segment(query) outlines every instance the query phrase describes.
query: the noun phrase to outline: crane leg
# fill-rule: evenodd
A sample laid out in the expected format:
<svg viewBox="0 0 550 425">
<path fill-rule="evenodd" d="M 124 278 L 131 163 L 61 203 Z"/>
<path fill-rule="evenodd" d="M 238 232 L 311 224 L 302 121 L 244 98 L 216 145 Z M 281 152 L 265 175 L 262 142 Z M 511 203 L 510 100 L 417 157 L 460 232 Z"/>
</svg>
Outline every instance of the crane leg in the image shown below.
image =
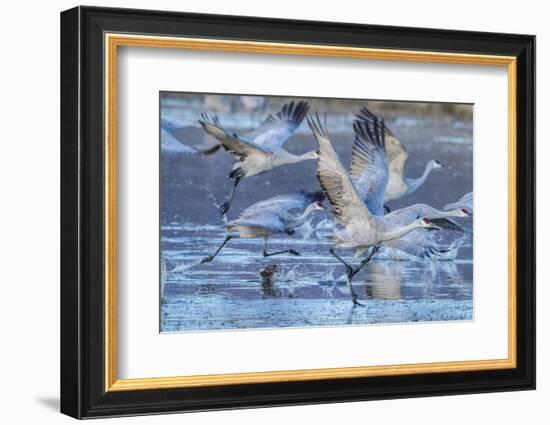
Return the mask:
<svg viewBox="0 0 550 425">
<path fill-rule="evenodd" d="M 364 258 L 361 262 L 357 267 L 353 269 L 352 273 L 352 277 L 356 274 L 367 264 L 368 264 L 381 247 L 381 244 L 377 244 L 372 247 L 368 257 Z"/>
<path fill-rule="evenodd" d="M 236 189 L 241 179 L 241 177 L 236 177 L 234 181 L 234 184 L 226 200 L 218 209 L 219 212 L 221 216 L 225 215 L 229 209 L 231 205 Z"/>
<path fill-rule="evenodd" d="M 270 253 L 267 252 L 267 244 L 268 240 L 267 236 L 264 240 L 264 244 L 263 255 L 264 257 L 268 257 L 281 254 L 288 253 L 296 256 L 300 256 L 301 254 L 297 251 L 293 249 L 289 249 Z"/>
<path fill-rule="evenodd" d="M 202 264 L 207 262 L 211 262 L 223 248 L 233 237 L 234 236 L 228 235 L 214 253 L 205 257 L 201 260 L 199 264 Z"/>
<path fill-rule="evenodd" d="M 352 266 L 351 266 L 344 260 L 335 252 L 334 248 L 331 248 L 330 251 L 331 255 L 332 255 L 340 262 L 346 267 L 346 273 L 348 274 L 353 270 Z"/>
<path fill-rule="evenodd" d="M 352 282 L 353 276 L 360 270 L 357 270 L 350 265 L 337 254 L 332 247 L 329 252 L 340 262 L 346 267 L 347 281 L 348 286 L 351 294 L 353 306 L 364 306 L 363 304 L 357 301 L 358 297 L 353 287 Z"/>
</svg>

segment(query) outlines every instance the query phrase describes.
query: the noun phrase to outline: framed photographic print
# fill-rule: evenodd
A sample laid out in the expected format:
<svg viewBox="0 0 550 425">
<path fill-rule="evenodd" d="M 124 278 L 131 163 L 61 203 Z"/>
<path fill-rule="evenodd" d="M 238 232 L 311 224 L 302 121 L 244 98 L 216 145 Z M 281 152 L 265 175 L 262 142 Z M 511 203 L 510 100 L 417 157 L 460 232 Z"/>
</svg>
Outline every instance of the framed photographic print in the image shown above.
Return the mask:
<svg viewBox="0 0 550 425">
<path fill-rule="evenodd" d="M 81 418 L 530 389 L 535 387 L 535 267 L 534 36 L 86 7 L 78 7 L 61 13 L 61 161 L 62 165 L 61 412 Z"/>
</svg>

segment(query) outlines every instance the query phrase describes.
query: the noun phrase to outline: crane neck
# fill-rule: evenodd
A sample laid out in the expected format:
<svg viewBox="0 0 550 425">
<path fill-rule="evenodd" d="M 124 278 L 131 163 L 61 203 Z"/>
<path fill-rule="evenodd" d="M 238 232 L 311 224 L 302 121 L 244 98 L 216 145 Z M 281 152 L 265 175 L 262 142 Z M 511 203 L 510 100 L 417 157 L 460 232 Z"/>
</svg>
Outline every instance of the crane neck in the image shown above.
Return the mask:
<svg viewBox="0 0 550 425">
<path fill-rule="evenodd" d="M 418 222 L 415 221 L 399 228 L 395 229 L 385 232 L 384 238 L 385 240 L 389 240 L 398 239 L 402 237 L 421 226 Z"/>
<path fill-rule="evenodd" d="M 291 226 L 289 227 L 296 228 L 300 226 L 305 222 L 308 217 L 316 208 L 314 204 L 310 204 L 304 211 L 304 212 L 293 220 Z"/>
<path fill-rule="evenodd" d="M 431 219 L 442 219 L 450 217 L 464 217 L 464 215 L 460 208 L 455 209 L 446 211 L 438 209 L 428 205 L 422 204 L 423 208 L 419 214 L 427 217 Z"/>
<path fill-rule="evenodd" d="M 435 219 L 446 218 L 451 216 L 455 216 L 454 211 L 443 211 L 426 204 L 419 204 L 416 210 L 419 215 L 427 217 L 431 219 Z M 460 214 L 456 214 L 457 217 Z"/>
<path fill-rule="evenodd" d="M 426 164 L 423 174 L 419 177 L 415 179 L 411 178 L 407 179 L 409 187 L 408 192 L 409 194 L 415 191 L 421 186 L 422 186 L 427 179 L 434 167 L 432 161 L 431 161 Z"/>
<path fill-rule="evenodd" d="M 314 150 L 301 154 L 296 155 L 294 154 L 288 153 L 287 162 L 288 164 L 298 163 L 306 160 L 315 159 L 317 158 L 317 154 L 315 150 Z"/>
</svg>

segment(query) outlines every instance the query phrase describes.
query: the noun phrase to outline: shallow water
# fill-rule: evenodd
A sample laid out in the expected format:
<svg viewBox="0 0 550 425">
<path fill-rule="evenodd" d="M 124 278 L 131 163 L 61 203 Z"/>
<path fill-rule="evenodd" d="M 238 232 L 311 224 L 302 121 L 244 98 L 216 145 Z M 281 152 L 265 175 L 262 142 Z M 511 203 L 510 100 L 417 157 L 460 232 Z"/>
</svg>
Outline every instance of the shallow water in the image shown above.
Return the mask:
<svg viewBox="0 0 550 425">
<path fill-rule="evenodd" d="M 471 220 L 457 220 L 467 229 L 466 233 L 442 231 L 436 237 L 443 246 L 456 248 L 456 257 L 445 261 L 420 261 L 383 251 L 354 278 L 354 287 L 364 307 L 353 308 L 344 276 L 344 267 L 329 255 L 330 216 L 321 212 L 292 236 L 270 237 L 268 251 L 293 248 L 302 254 L 298 257 L 286 254 L 267 258 L 262 257 L 263 240 L 231 240 L 212 263 L 198 264 L 201 258 L 214 251 L 224 238 L 224 221 L 217 215 L 216 206 L 223 201 L 231 185 L 226 176 L 234 160 L 228 153 L 221 151 L 211 156 L 161 154 L 161 314 L 161 332 L 197 331 L 228 329 L 348 325 L 383 323 L 422 322 L 473 319 L 473 264 Z M 404 140 L 411 156 L 405 174 L 412 177 L 420 176 L 428 159 L 438 159 L 448 167 L 434 172 L 425 185 L 413 195 L 390 204 L 393 209 L 421 201 L 439 208 L 472 190 L 472 123 L 457 121 L 442 123 L 429 117 L 425 119 L 402 117 L 391 120 L 392 131 Z M 246 179 L 240 185 L 227 219 L 233 219 L 246 207 L 268 197 L 297 190 L 320 190 L 315 175 L 315 160 L 284 167 L 267 174 Z M 348 165 L 353 137 L 346 129 L 351 116 L 331 120 L 329 115 L 329 132 L 343 163 Z M 316 148 L 313 137 L 302 124 L 301 130 L 285 146 L 295 154 Z M 202 129 L 191 125 L 181 132 L 190 145 L 204 143 L 206 139 Z M 261 276 L 259 272 L 271 266 L 276 266 L 272 276 Z M 352 251 L 340 251 L 344 257 L 351 260 Z M 169 107 L 163 113 L 174 113 Z"/>
<path fill-rule="evenodd" d="M 329 244 L 324 240 L 327 231 L 315 231 L 309 240 L 299 236 L 271 238 L 268 250 L 273 251 L 294 247 L 302 256 L 283 255 L 265 258 L 261 255 L 264 243 L 260 240 L 232 240 L 211 263 L 199 264 L 200 260 L 222 242 L 225 235 L 221 228 L 203 227 L 189 224 L 185 226 L 163 229 L 163 279 L 161 291 L 161 327 L 164 332 L 198 330 L 383 323 L 458 320 L 472 320 L 472 261 L 463 259 L 451 261 L 437 261 L 385 260 L 387 254 L 381 253 L 380 257 L 369 264 L 354 278 L 354 287 L 365 307 L 352 308 L 350 293 L 343 275 L 344 267 L 328 254 Z M 260 271 L 275 265 L 276 269 L 271 276 L 261 276 Z M 465 240 L 464 250 L 471 248 Z"/>
</svg>

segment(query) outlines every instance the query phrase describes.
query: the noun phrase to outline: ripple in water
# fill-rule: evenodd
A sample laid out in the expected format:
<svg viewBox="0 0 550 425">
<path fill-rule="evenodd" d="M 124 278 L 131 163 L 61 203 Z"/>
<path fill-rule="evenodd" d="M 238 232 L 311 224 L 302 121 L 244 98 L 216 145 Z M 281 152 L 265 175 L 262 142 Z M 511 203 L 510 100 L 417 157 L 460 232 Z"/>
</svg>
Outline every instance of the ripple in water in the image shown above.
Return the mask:
<svg viewBox="0 0 550 425">
<path fill-rule="evenodd" d="M 170 332 L 257 328 L 348 325 L 360 325 L 376 323 L 425 322 L 449 320 L 471 320 L 473 315 L 472 261 L 467 259 L 454 261 L 413 261 L 409 259 L 393 260 L 385 256 L 377 257 L 354 278 L 353 285 L 367 307 L 352 309 L 344 267 L 327 253 L 331 245 L 326 239 L 328 232 L 326 222 L 314 223 L 310 221 L 291 237 L 275 237 L 270 239 L 269 246 L 273 251 L 292 247 L 301 253 L 300 257 L 284 255 L 266 258 L 262 256 L 263 240 L 231 240 L 212 263 L 200 264 L 200 260 L 215 249 L 224 237 L 223 225 L 206 227 L 201 231 L 209 233 L 207 238 L 197 232 L 197 226 L 183 225 L 175 233 L 173 228 L 165 229 L 162 234 L 163 256 L 161 262 L 161 332 Z M 469 238 L 465 236 L 454 242 L 454 254 Z M 353 260 L 353 252 L 341 250 L 348 260 L 357 263 L 358 259 Z"/>
</svg>

